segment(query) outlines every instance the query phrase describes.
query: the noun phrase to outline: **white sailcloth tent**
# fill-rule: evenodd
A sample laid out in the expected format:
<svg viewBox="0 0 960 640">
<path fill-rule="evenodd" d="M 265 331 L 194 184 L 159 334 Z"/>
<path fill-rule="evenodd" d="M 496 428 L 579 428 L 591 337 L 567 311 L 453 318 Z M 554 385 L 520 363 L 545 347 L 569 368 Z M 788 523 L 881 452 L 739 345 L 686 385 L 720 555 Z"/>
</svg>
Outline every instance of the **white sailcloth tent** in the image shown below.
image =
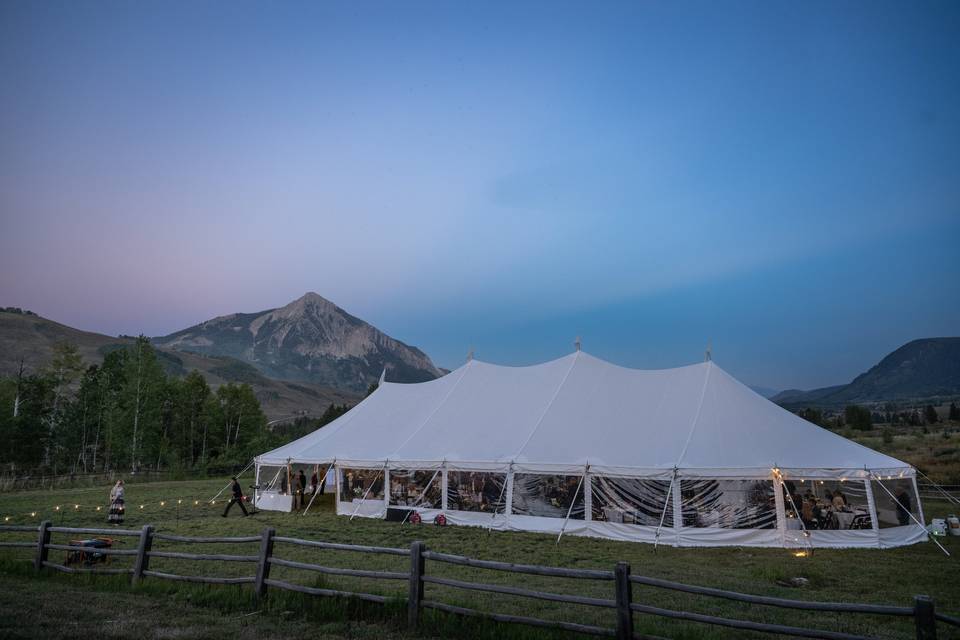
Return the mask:
<svg viewBox="0 0 960 640">
<path fill-rule="evenodd" d="M 743 545 L 777 547 L 892 547 L 927 539 L 912 466 L 857 444 L 803 420 L 753 392 L 711 361 L 667 370 L 634 370 L 615 365 L 578 351 L 556 360 L 528 367 L 500 366 L 473 360 L 440 379 L 414 384 L 382 383 L 374 393 L 332 424 L 256 458 L 260 508 L 290 510 L 290 474 L 304 468 L 319 473 L 333 468 L 338 514 L 380 518 L 414 510 L 426 521 L 442 513 L 449 523 L 686 546 Z"/>
</svg>

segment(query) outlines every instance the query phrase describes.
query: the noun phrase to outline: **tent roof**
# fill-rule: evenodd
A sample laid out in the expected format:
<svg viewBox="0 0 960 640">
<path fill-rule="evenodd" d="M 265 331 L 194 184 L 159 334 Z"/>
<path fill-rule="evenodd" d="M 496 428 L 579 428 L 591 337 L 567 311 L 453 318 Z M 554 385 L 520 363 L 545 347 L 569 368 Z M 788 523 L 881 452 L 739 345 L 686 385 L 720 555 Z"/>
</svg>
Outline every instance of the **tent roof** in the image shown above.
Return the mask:
<svg viewBox="0 0 960 640">
<path fill-rule="evenodd" d="M 753 392 L 711 361 L 665 370 L 629 370 L 578 351 L 555 360 L 527 367 L 507 367 L 472 360 L 442 378 L 418 384 L 384 383 L 351 411 L 321 429 L 257 458 L 261 464 L 324 463 L 372 467 L 429 468 L 445 463 L 454 468 L 498 469 L 512 464 L 515 471 L 580 472 L 587 464 L 593 472 L 630 475 L 671 474 L 676 467 L 682 475 L 767 477 L 775 467 L 810 477 L 864 476 L 867 470 L 880 474 L 914 474 L 911 466 L 815 426 Z"/>
</svg>

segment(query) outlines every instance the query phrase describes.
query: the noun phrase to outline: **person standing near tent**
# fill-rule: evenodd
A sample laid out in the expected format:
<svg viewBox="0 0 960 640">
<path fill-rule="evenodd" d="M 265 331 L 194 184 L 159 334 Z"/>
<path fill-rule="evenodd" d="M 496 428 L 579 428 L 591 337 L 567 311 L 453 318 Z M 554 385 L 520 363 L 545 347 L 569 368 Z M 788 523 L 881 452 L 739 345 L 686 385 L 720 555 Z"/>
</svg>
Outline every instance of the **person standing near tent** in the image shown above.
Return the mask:
<svg viewBox="0 0 960 640">
<path fill-rule="evenodd" d="M 230 509 L 235 503 L 238 504 L 244 516 L 248 516 L 249 514 L 246 510 L 243 501 L 243 495 L 241 486 L 236 477 L 233 477 L 231 486 L 232 494 L 232 498 L 228 503 L 222 516 L 222 517 L 226 518 Z"/>
<path fill-rule="evenodd" d="M 911 503 L 909 495 L 906 490 L 901 489 L 895 497 L 896 507 L 896 511 L 898 523 L 902 526 L 909 525 L 911 517 L 910 511 L 911 507 Z"/>
<path fill-rule="evenodd" d="M 313 495 L 317 493 L 318 487 L 318 473 L 315 469 L 310 479 L 310 494 Z"/>
<path fill-rule="evenodd" d="M 295 499 L 297 504 L 299 504 L 299 508 L 303 508 L 305 505 L 305 496 L 307 481 L 304 471 L 300 468 L 296 480 L 296 495 Z"/>
<path fill-rule="evenodd" d="M 123 523 L 125 510 L 124 501 L 124 497 L 125 493 L 123 479 L 116 482 L 109 495 L 110 505 L 108 515 L 108 523 L 118 525 Z"/>
</svg>

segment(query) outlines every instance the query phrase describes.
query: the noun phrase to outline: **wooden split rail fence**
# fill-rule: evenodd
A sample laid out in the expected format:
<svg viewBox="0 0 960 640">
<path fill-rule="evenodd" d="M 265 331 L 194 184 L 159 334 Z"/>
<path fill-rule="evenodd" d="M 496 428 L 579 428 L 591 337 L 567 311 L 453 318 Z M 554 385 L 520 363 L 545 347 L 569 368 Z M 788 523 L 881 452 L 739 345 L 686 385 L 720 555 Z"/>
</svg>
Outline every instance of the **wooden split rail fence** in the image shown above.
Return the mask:
<svg viewBox="0 0 960 640">
<path fill-rule="evenodd" d="M 497 621 L 566 630 L 591 635 L 663 640 L 634 632 L 634 613 L 756 632 L 829 640 L 875 640 L 869 636 L 728 618 L 658 607 L 633 601 L 633 584 L 747 603 L 795 610 L 914 618 L 917 640 L 936 640 L 938 623 L 960 629 L 960 618 L 936 611 L 931 597 L 916 595 L 912 607 L 805 601 L 740 593 L 631 574 L 630 565 L 621 561 L 611 570 L 590 570 L 488 561 L 427 550 L 422 542 L 413 542 L 408 549 L 334 543 L 279 536 L 269 527 L 259 536 L 235 537 L 186 537 L 155 532 L 150 524 L 139 530 L 56 527 L 45 521 L 39 527 L 0 525 L 0 532 L 31 532 L 38 536 L 35 541 L 0 541 L 0 547 L 35 549 L 34 564 L 38 571 L 45 568 L 69 573 L 128 574 L 135 585 L 146 577 L 209 584 L 251 584 L 258 599 L 266 596 L 270 587 L 318 596 L 353 598 L 382 604 L 397 598 L 382 595 L 305 586 L 269 577 L 273 566 L 278 566 L 330 575 L 407 582 L 408 624 L 417 628 L 424 609 Z M 608 627 L 489 612 L 453 605 L 424 597 L 427 584 L 469 591 L 486 592 L 615 610 L 616 627 Z M 425 561 L 521 574 L 610 582 L 610 599 L 532 590 L 506 585 L 472 582 L 427 574 Z M 410 557 L 409 571 L 400 572 L 351 569 L 290 560 L 275 556 L 276 544 L 322 549 Z M 180 575 L 150 569 L 151 558 L 248 563 L 255 566 L 255 575 L 236 577 Z M 59 550 L 133 557 L 132 568 L 86 566 L 72 567 L 49 560 L 49 550 Z M 186 543 L 259 544 L 258 553 L 246 555 L 195 553 L 152 550 L 153 540 Z M 50 542 L 53 533 L 132 537 L 138 540 L 137 549 L 95 548 Z"/>
</svg>

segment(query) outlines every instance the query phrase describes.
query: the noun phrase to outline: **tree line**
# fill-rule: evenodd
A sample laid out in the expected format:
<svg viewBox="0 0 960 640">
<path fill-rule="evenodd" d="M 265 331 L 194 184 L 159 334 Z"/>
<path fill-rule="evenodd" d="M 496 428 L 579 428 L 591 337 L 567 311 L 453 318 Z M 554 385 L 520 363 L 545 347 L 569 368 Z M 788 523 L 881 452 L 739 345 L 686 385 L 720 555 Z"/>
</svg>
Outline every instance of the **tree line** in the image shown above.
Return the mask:
<svg viewBox="0 0 960 640">
<path fill-rule="evenodd" d="M 843 411 L 832 416 L 827 416 L 822 410 L 810 407 L 798 411 L 797 415 L 820 426 L 831 429 L 839 429 L 845 426 L 860 430 L 870 430 L 874 424 L 917 426 L 925 427 L 929 425 L 934 425 L 942 421 L 934 405 L 927 405 L 922 408 L 915 408 L 900 411 L 888 406 L 882 411 L 872 411 L 866 407 L 858 405 L 847 405 Z M 947 421 L 960 421 L 960 407 L 953 401 L 949 406 Z"/>
<path fill-rule="evenodd" d="M 0 461 L 16 472 L 87 473 L 116 470 L 188 470 L 243 465 L 253 456 L 285 443 L 284 434 L 271 432 L 256 395 L 248 384 L 225 383 L 214 391 L 196 369 L 183 377 L 167 375 L 148 339 L 140 335 L 131 345 L 108 352 L 101 364 L 87 365 L 74 344 L 56 344 L 51 362 L 40 371 L 0 379 L 0 438 L 5 445 L 0 453 Z M 346 408 L 337 408 L 334 412 L 345 412 Z"/>
</svg>

